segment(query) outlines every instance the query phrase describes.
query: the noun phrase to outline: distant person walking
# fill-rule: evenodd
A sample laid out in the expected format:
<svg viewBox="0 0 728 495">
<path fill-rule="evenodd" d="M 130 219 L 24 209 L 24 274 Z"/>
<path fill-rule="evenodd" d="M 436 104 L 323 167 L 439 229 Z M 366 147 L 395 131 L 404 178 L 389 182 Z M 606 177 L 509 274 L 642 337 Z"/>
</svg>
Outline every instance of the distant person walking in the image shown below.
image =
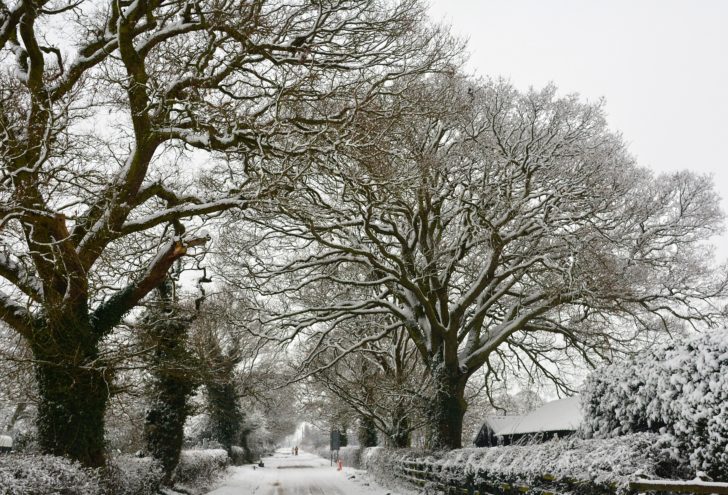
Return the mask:
<svg viewBox="0 0 728 495">
<path fill-rule="evenodd" d="M 295 446 L 294 451 L 294 455 L 298 456 L 296 455 L 298 455 L 298 450 L 299 452 L 298 446 Z"/>
</svg>

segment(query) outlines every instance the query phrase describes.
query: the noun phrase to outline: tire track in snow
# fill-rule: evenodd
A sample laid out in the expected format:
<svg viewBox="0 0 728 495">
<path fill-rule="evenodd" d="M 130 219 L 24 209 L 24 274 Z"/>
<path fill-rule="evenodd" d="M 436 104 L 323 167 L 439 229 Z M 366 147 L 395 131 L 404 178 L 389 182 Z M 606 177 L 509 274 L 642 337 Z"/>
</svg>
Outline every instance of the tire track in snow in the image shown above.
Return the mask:
<svg viewBox="0 0 728 495">
<path fill-rule="evenodd" d="M 302 452 L 297 456 L 291 455 L 289 450 L 280 450 L 273 456 L 264 459 L 265 467 L 241 466 L 231 468 L 229 477 L 222 486 L 207 495 L 374 495 L 397 494 L 391 491 L 359 484 L 358 479 L 356 481 L 348 480 L 345 472 L 336 471 L 336 467 L 331 467 L 329 461 L 314 455 Z"/>
</svg>

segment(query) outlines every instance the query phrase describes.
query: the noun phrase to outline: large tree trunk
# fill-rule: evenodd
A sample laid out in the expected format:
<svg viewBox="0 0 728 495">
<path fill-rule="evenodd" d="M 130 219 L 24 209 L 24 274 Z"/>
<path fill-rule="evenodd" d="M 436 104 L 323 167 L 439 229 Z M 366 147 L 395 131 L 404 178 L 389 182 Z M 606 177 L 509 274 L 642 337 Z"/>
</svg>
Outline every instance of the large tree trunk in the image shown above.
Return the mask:
<svg viewBox="0 0 728 495">
<path fill-rule="evenodd" d="M 197 381 L 192 371 L 196 368 L 188 348 L 188 330 L 191 320 L 183 318 L 181 312 L 173 299 L 174 288 L 171 279 L 167 279 L 158 286 L 157 307 L 146 314 L 141 326 L 143 342 L 147 341 L 154 346 L 154 350 L 147 360 L 152 378 L 151 389 L 151 403 L 145 419 L 144 435 L 147 449 L 151 455 L 161 463 L 164 471 L 163 484 L 167 485 L 171 483 L 174 470 L 178 464 L 184 440 L 184 426 L 189 413 L 188 401 L 197 386 Z"/>
<path fill-rule="evenodd" d="M 462 439 L 463 421 L 467 406 L 464 396 L 466 377 L 456 369 L 452 370 L 440 363 L 432 367 L 432 373 L 434 389 L 432 401 L 427 408 L 427 412 L 429 423 L 429 434 L 428 439 L 429 447 L 435 450 L 449 450 L 462 448 Z"/>
<path fill-rule="evenodd" d="M 225 450 L 232 456 L 232 447 L 240 442 L 241 433 L 243 428 L 244 414 L 241 410 L 237 398 L 237 392 L 233 383 L 228 382 L 226 383 L 208 383 L 206 387 L 208 395 L 209 411 L 213 438 L 222 445 Z"/>
<path fill-rule="evenodd" d="M 389 446 L 396 448 L 409 448 L 411 439 L 410 422 L 403 407 L 398 406 L 395 411 L 392 417 L 392 430 L 389 435 L 388 442 Z"/>
<path fill-rule="evenodd" d="M 186 333 L 185 329 L 179 329 L 175 336 L 160 335 L 160 343 L 154 355 L 153 370 L 152 396 L 151 405 L 146 415 L 144 435 L 147 449 L 152 456 L 161 462 L 164 473 L 163 483 L 168 486 L 171 482 L 172 474 L 178 463 L 184 439 L 184 427 L 189 411 L 188 400 L 195 388 L 195 382 L 188 369 L 190 364 L 185 351 Z"/>
<path fill-rule="evenodd" d="M 145 429 L 144 434 L 148 451 L 153 457 L 161 462 L 164 471 L 163 484 L 167 485 L 171 484 L 172 474 L 179 461 L 184 438 L 184 425 L 188 415 L 188 398 L 194 388 L 190 384 L 171 379 L 162 380 L 155 386 L 156 394 L 145 419 Z"/>
<path fill-rule="evenodd" d="M 100 467 L 105 464 L 104 433 L 104 415 L 109 396 L 112 374 L 99 359 L 98 342 L 87 325 L 73 323 L 64 325 L 62 331 L 54 331 L 47 328 L 36 329 L 36 338 L 31 344 L 35 360 L 35 371 L 39 395 L 37 422 L 39 445 L 44 452 L 69 457 L 89 467 Z"/>
<path fill-rule="evenodd" d="M 378 444 L 377 437 L 377 430 L 375 421 L 371 417 L 362 415 L 360 418 L 359 427 L 357 433 L 359 444 L 362 448 L 373 447 Z"/>
</svg>

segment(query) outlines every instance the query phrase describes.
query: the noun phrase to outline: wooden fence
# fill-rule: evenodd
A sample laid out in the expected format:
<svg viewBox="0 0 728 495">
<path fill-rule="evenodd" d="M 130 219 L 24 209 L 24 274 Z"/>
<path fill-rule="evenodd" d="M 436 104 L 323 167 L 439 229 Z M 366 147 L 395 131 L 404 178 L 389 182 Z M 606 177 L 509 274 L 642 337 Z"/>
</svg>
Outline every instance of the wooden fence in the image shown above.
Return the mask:
<svg viewBox="0 0 728 495">
<path fill-rule="evenodd" d="M 606 485 L 571 479 L 558 479 L 547 474 L 527 484 L 516 480 L 492 479 L 473 473 L 466 475 L 464 482 L 455 472 L 449 473 L 447 467 L 439 464 L 413 460 L 399 461 L 394 474 L 404 481 L 422 487 L 428 486 L 443 494 L 452 495 L 524 495 L 528 494 L 551 495 L 573 494 L 604 495 L 613 495 L 617 493 L 616 484 Z M 630 483 L 628 493 L 642 493 L 661 494 L 684 493 L 728 495 L 728 483 L 693 481 L 661 480 L 639 480 Z"/>
</svg>

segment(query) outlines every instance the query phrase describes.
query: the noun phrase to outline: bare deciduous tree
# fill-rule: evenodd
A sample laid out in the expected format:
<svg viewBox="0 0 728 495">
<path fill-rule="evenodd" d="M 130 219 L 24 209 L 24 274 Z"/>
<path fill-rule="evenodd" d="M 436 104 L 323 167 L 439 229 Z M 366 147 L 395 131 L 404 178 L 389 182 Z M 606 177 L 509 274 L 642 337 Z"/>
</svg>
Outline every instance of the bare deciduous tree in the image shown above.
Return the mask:
<svg viewBox="0 0 728 495">
<path fill-rule="evenodd" d="M 296 176 L 286 158 L 306 156 L 331 146 L 356 113 L 393 80 L 447 63 L 452 47 L 438 32 L 422 26 L 423 8 L 416 0 L 346 0 L 335 2 L 236 0 L 162 1 L 156 0 L 14 0 L 0 3 L 0 208 L 2 232 L 0 318 L 26 339 L 33 352 L 39 391 L 39 441 L 45 452 L 69 456 L 93 467 L 104 464 L 103 419 L 112 374 L 98 354 L 99 343 L 129 310 L 158 285 L 174 262 L 207 242 L 206 234 L 185 229 L 182 221 L 271 200 L 288 187 L 282 177 Z M 195 177 L 194 166 L 201 167 L 202 177 Z"/>
<path fill-rule="evenodd" d="M 325 388 L 354 411 L 367 428 L 374 428 L 382 433 L 387 445 L 401 448 L 410 446 L 410 433 L 424 425 L 426 420 L 421 413 L 429 391 L 429 381 L 415 348 L 403 328 L 389 330 L 386 336 L 370 342 L 361 342 L 366 335 L 379 333 L 366 328 L 367 322 L 354 320 L 336 331 L 344 335 L 329 334 L 325 342 L 318 343 L 307 358 L 303 368 L 311 373 L 313 382 Z M 357 351 L 346 351 L 355 345 Z"/>
<path fill-rule="evenodd" d="M 433 447 L 460 448 L 467 379 L 493 359 L 512 357 L 558 380 L 546 358 L 558 365 L 558 349 L 579 353 L 585 360 L 608 355 L 622 343 L 652 331 L 669 330 L 672 320 L 694 325 L 711 324 L 723 315 L 714 303 L 727 292 L 725 272 L 713 269 L 704 241 L 721 229 L 722 214 L 710 179 L 685 172 L 656 177 L 635 164 L 620 137 L 608 130 L 601 103 L 583 103 L 575 96 L 557 97 L 555 88 L 520 93 L 508 84 L 444 77 L 426 79 L 418 89 L 410 88 L 382 102 L 382 109 L 403 106 L 399 119 L 367 114 L 358 123 L 362 138 L 319 167 L 292 197 L 298 202 L 282 209 L 287 218 L 267 225 L 267 245 L 291 248 L 287 255 L 279 254 L 274 264 L 262 264 L 266 243 L 255 248 L 246 260 L 272 298 L 287 297 L 288 305 L 271 306 L 271 328 L 280 339 L 308 336 L 326 345 L 325 336 L 343 323 L 359 317 L 386 316 L 405 328 L 430 371 L 433 384 L 430 443 Z M 321 286 L 327 287 L 315 305 L 288 297 Z"/>
</svg>

